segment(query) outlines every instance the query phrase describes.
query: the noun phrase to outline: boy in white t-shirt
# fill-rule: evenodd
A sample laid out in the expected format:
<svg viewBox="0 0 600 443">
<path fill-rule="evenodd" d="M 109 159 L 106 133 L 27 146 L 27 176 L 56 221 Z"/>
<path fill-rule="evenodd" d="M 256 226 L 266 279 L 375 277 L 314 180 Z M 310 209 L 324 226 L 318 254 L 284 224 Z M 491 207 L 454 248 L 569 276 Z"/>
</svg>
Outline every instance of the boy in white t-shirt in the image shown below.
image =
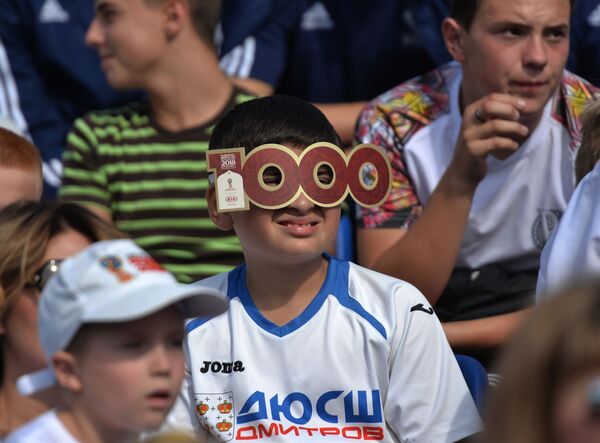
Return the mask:
<svg viewBox="0 0 600 443">
<path fill-rule="evenodd" d="M 382 146 L 393 163 L 394 187 L 387 200 L 377 208 L 358 208 L 357 252 L 360 264 L 414 283 L 432 303 L 454 350 L 477 358 L 490 369 L 499 350 L 526 317 L 534 301 L 534 292 L 541 250 L 561 216 L 574 189 L 573 160 L 580 141 L 580 114 L 586 102 L 599 93 L 596 87 L 563 69 L 568 58 L 571 0 L 454 0 L 442 27 L 445 43 L 454 61 L 414 79 L 402 83 L 374 99 L 362 113 L 357 125 L 356 141 Z"/>
<path fill-rule="evenodd" d="M 187 324 L 186 346 L 190 375 L 182 403 L 169 417 L 170 426 L 184 427 L 209 441 L 255 440 L 282 441 L 341 441 L 360 439 L 394 442 L 452 442 L 474 434 L 481 428 L 477 411 L 441 327 L 428 302 L 416 288 L 407 283 L 325 255 L 336 235 L 340 214 L 339 201 L 347 184 L 355 198 L 368 199 L 372 191 L 389 190 L 389 166 L 377 148 L 355 149 L 348 156 L 333 146 L 340 144 L 336 132 L 320 111 L 300 99 L 273 95 L 235 106 L 217 125 L 212 133 L 208 160 L 216 185 L 208 190 L 208 204 L 213 221 L 222 229 L 234 229 L 243 247 L 246 263 L 230 272 L 202 280 L 201 284 L 226 293 L 230 299 L 229 313 L 209 320 L 199 318 Z M 223 212 L 223 206 L 240 200 L 245 194 L 235 194 L 236 174 L 219 171 L 218 167 L 233 167 L 239 160 L 225 147 L 244 146 L 242 176 L 245 193 L 252 202 L 246 210 Z M 357 161 L 364 154 L 363 160 L 375 169 L 371 178 Z"/>
<path fill-rule="evenodd" d="M 29 395 L 58 383 L 65 394 L 66 408 L 48 411 L 10 434 L 6 443 L 33 442 L 64 443 L 121 443 L 138 441 L 141 432 L 158 429 L 171 408 L 179 391 L 184 371 L 182 343 L 184 318 L 199 315 L 209 316 L 222 313 L 227 307 L 226 299 L 214 290 L 180 284 L 148 255 L 130 240 L 113 240 L 95 243 L 80 253 L 62 262 L 56 276 L 51 279 L 42 293 L 38 309 L 38 319 L 40 340 L 49 364 L 46 369 L 20 377 L 17 385 L 23 394 Z"/>
</svg>

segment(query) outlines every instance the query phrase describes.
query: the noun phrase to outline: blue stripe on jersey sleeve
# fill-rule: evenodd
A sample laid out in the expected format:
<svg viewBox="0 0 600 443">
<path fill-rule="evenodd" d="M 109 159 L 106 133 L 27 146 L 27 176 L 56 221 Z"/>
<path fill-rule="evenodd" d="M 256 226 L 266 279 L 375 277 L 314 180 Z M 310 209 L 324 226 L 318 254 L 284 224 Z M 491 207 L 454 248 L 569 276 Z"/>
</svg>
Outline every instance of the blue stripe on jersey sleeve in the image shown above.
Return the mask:
<svg viewBox="0 0 600 443">
<path fill-rule="evenodd" d="M 213 317 L 197 317 L 190 321 L 185 325 L 185 333 L 188 334 L 208 321 Z"/>
<path fill-rule="evenodd" d="M 235 283 L 239 278 L 240 274 L 245 275 L 245 264 L 243 264 L 238 266 L 231 271 L 227 275 L 228 282 L 227 289 L 227 293 L 226 295 L 230 300 L 234 298 L 236 291 L 231 289 L 234 288 L 235 290 Z M 215 317 L 199 317 L 193 319 L 186 323 L 185 328 L 185 333 L 188 334 L 205 323 Z M 209 278 L 212 279 L 219 276 L 214 276 Z"/>
<path fill-rule="evenodd" d="M 355 313 L 366 320 L 370 324 L 382 335 L 384 339 L 387 339 L 387 333 L 384 325 L 371 314 L 354 298 L 350 297 L 348 287 L 350 263 L 346 261 L 339 261 L 332 258 L 331 263 L 336 265 L 338 277 L 339 281 L 336 288 L 332 288 L 331 295 L 335 296 L 341 305 Z M 341 290 L 343 285 L 345 285 L 344 290 Z"/>
</svg>

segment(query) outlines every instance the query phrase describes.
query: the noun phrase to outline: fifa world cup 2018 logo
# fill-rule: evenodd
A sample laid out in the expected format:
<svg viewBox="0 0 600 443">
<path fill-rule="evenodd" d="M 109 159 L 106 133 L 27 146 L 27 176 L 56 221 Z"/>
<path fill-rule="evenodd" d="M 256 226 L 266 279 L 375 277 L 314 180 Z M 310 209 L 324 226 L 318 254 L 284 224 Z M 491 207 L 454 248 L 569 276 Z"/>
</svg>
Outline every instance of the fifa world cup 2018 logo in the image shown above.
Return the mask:
<svg viewBox="0 0 600 443">
<path fill-rule="evenodd" d="M 233 182 L 232 178 L 228 178 L 227 180 L 228 186 L 226 190 L 229 191 L 233 191 L 236 189 L 233 186 Z"/>
<path fill-rule="evenodd" d="M 119 257 L 115 256 L 107 256 L 100 259 L 100 264 L 113 274 L 118 278 L 120 282 L 126 282 L 132 279 L 133 277 L 132 275 L 123 269 L 123 262 Z"/>
</svg>

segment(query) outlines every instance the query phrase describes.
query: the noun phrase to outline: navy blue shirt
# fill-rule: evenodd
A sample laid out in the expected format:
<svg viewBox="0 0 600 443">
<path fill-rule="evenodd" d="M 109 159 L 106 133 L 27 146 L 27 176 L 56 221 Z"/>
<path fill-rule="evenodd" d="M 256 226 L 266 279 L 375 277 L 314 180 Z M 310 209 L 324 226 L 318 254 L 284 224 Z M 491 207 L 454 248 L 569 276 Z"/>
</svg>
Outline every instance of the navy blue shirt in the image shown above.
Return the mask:
<svg viewBox="0 0 600 443">
<path fill-rule="evenodd" d="M 600 0 L 576 0 L 574 6 L 571 21 L 570 50 L 567 68 L 571 71 L 588 80 L 596 86 L 600 86 Z"/>
<path fill-rule="evenodd" d="M 448 13 L 447 0 L 418 1 L 414 0 L 321 0 L 226 0 L 224 4 L 223 23 L 222 67 L 229 75 L 255 78 L 273 85 L 276 93 L 294 95 L 315 102 L 339 102 L 370 99 L 401 82 L 429 70 L 450 59 L 444 45 L 440 29 L 442 20 Z M 259 4 L 252 8 L 253 1 Z"/>
</svg>

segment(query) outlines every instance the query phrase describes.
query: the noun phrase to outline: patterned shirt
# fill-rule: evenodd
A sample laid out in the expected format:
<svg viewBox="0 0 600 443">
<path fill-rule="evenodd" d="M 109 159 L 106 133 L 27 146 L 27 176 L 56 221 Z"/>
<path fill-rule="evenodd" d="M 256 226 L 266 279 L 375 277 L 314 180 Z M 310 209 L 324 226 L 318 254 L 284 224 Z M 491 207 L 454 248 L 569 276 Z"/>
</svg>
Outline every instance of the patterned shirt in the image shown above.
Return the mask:
<svg viewBox="0 0 600 443">
<path fill-rule="evenodd" d="M 559 88 L 545 107 L 540 123 L 520 149 L 505 160 L 488 157 L 488 173 L 476 190 L 456 266 L 473 269 L 492 264 L 506 264 L 507 268 L 517 271 L 538 268 L 540 252 L 551 231 L 556 225 L 574 188 L 573 160 L 580 141 L 580 116 L 585 104 L 597 94 L 597 89 L 582 79 L 565 71 Z M 452 62 L 413 80 L 401 84 L 372 101 L 360 116 L 356 137 L 360 143 L 371 143 L 384 147 L 392 164 L 393 176 L 392 193 L 379 208 L 358 208 L 359 226 L 370 228 L 393 228 L 408 229 L 418 217 L 452 159 L 462 120 L 459 101 L 462 72 L 460 64 Z"/>
<path fill-rule="evenodd" d="M 372 143 L 380 146 L 387 150 L 391 160 L 394 177 L 392 192 L 384 204 L 371 210 L 362 209 L 361 223 L 365 227 L 391 226 L 408 228 L 420 214 L 422 207 L 411 181 L 411 171 L 407 170 L 403 156 L 404 148 L 419 131 L 451 111 L 449 83 L 460 71 L 458 63 L 451 62 L 412 80 L 402 83 L 373 100 L 361 115 L 355 137 L 358 143 Z M 561 85 L 554 98 L 552 117 L 563 122 L 572 138 L 571 147 L 576 150 L 580 142 L 580 116 L 586 103 L 599 90 L 582 79 L 565 70 Z M 455 141 L 450 139 L 449 144 L 453 147 Z"/>
<path fill-rule="evenodd" d="M 110 213 L 116 226 L 130 236 L 182 282 L 191 282 L 207 276 L 226 271 L 244 261 L 237 237 L 230 232 L 223 232 L 213 225 L 208 213 L 205 195 L 208 185 L 205 156 L 212 128 L 224 114 L 235 105 L 252 98 L 236 89 L 222 112 L 206 125 L 177 132 L 169 132 L 158 126 L 152 117 L 148 103 L 137 103 L 121 108 L 89 113 L 76 121 L 67 141 L 67 148 L 63 156 L 64 166 L 63 182 L 60 192 L 60 199 L 98 207 Z"/>
</svg>

